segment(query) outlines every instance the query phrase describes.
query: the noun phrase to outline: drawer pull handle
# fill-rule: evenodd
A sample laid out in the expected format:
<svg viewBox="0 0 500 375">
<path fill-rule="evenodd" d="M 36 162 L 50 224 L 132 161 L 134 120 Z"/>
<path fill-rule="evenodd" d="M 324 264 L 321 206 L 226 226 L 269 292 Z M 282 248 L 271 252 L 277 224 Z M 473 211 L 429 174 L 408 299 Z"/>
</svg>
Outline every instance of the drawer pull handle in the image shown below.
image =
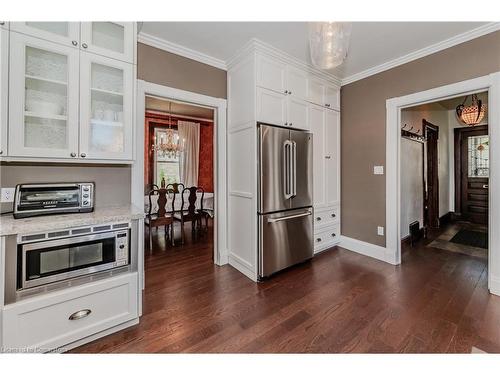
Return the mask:
<svg viewBox="0 0 500 375">
<path fill-rule="evenodd" d="M 84 309 L 74 313 L 69 316 L 69 320 L 78 320 L 86 317 L 91 314 L 92 311 L 89 309 Z"/>
<path fill-rule="evenodd" d="M 336 214 L 332 213 L 331 216 L 333 218 L 337 217 L 336 216 Z"/>
<path fill-rule="evenodd" d="M 323 240 L 321 238 L 317 238 L 316 240 L 317 242 L 321 242 Z"/>
<path fill-rule="evenodd" d="M 321 221 L 321 217 L 316 217 L 316 221 Z"/>
</svg>

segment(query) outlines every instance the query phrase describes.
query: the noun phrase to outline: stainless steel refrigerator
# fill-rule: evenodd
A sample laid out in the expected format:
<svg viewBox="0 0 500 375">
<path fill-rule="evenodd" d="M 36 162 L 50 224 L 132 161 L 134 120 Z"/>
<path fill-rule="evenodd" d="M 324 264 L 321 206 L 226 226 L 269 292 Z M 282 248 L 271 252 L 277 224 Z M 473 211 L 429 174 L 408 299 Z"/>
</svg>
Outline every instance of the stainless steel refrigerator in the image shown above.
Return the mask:
<svg viewBox="0 0 500 375">
<path fill-rule="evenodd" d="M 258 124 L 259 154 L 259 201 L 258 208 L 259 230 L 259 278 L 268 276 L 289 266 L 305 261 L 313 256 L 313 245 L 312 196 L 313 192 L 312 171 L 313 146 L 312 133 L 262 124 Z"/>
</svg>

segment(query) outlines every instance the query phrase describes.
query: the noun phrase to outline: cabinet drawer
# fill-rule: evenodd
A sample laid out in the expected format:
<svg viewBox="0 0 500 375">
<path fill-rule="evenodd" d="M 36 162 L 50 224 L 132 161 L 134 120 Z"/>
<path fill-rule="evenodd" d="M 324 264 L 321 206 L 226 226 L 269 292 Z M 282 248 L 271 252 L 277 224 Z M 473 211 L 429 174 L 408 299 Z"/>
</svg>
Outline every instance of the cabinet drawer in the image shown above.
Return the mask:
<svg viewBox="0 0 500 375">
<path fill-rule="evenodd" d="M 340 224 L 335 224 L 328 228 L 323 230 L 320 232 L 314 235 L 314 248 L 315 252 L 329 247 L 335 245 L 340 239 Z"/>
<path fill-rule="evenodd" d="M 3 321 L 3 347 L 8 348 L 27 348 L 39 351 L 49 351 L 136 318 L 138 314 L 137 285 L 137 273 L 133 273 L 74 288 L 70 290 L 38 297 L 11 305 L 5 306 Z"/>
<path fill-rule="evenodd" d="M 334 207 L 319 211 L 315 210 L 314 215 L 314 222 L 315 228 L 326 224 L 330 224 L 336 222 L 340 219 L 339 211 L 338 207 Z"/>
</svg>

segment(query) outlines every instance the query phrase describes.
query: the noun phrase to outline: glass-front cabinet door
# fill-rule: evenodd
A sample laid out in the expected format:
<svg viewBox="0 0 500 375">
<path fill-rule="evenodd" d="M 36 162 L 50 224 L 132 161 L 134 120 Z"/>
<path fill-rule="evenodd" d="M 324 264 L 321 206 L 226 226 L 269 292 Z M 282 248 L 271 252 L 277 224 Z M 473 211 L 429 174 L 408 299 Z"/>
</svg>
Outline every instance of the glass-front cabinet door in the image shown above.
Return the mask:
<svg viewBox="0 0 500 375">
<path fill-rule="evenodd" d="M 78 48 L 80 36 L 80 22 L 11 22 L 11 29 L 15 31 L 39 38 L 69 46 L 76 48 Z"/>
<path fill-rule="evenodd" d="M 79 84 L 78 80 L 79 62 L 79 53 L 78 49 L 46 41 L 17 33 L 11 33 L 10 44 L 10 69 L 9 130 L 9 156 L 15 156 L 67 158 L 77 157 L 78 149 L 78 106 Z"/>
<path fill-rule="evenodd" d="M 132 160 L 133 73 L 133 65 L 94 54 L 82 52 L 80 59 L 80 157 L 90 159 L 115 159 Z"/>
<path fill-rule="evenodd" d="M 134 23 L 128 22 L 81 22 L 81 48 L 86 51 L 113 58 L 126 62 L 133 63 L 134 53 Z"/>
</svg>

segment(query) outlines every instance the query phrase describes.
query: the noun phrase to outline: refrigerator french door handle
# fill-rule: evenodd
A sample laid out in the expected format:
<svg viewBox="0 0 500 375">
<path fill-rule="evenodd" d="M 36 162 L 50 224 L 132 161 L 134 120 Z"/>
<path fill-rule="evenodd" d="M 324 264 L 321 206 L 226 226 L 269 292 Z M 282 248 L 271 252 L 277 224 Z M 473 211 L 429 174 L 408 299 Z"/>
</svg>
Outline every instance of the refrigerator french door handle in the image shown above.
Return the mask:
<svg viewBox="0 0 500 375">
<path fill-rule="evenodd" d="M 292 141 L 292 159 L 291 157 L 292 163 L 292 195 L 293 197 L 297 195 L 297 159 L 297 145 L 295 141 Z"/>
<path fill-rule="evenodd" d="M 291 166 L 291 159 L 292 141 L 286 140 L 283 145 L 283 167 L 284 175 L 283 173 L 284 183 L 284 195 L 286 199 L 290 199 L 293 195 L 292 189 Z"/>
<path fill-rule="evenodd" d="M 312 212 L 308 211 L 300 214 L 291 215 L 283 217 L 275 218 L 270 218 L 266 221 L 269 223 L 274 223 L 286 220 L 308 216 L 312 215 Z"/>
</svg>

